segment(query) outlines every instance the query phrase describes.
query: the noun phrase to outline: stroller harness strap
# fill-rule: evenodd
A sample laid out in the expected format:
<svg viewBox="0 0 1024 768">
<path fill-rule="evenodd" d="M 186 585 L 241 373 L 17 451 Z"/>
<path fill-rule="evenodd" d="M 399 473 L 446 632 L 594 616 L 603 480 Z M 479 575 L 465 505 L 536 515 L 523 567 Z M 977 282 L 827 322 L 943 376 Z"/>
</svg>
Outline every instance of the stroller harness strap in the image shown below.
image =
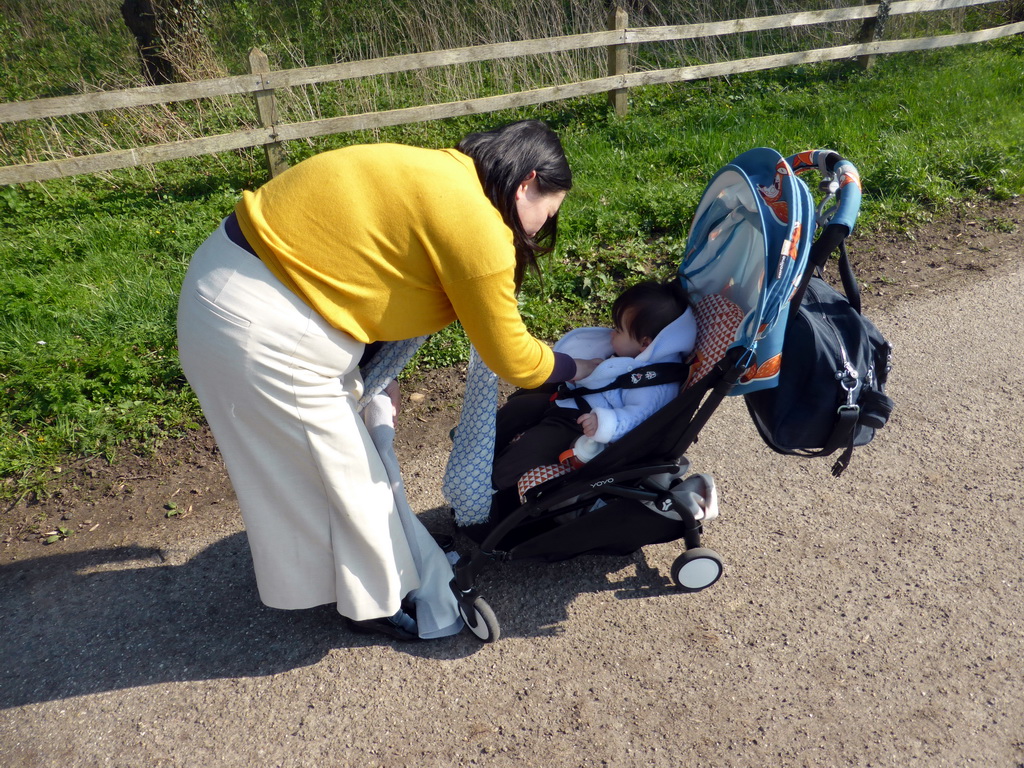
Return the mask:
<svg viewBox="0 0 1024 768">
<path fill-rule="evenodd" d="M 657 363 L 636 368 L 621 375 L 605 386 L 594 388 L 579 387 L 571 388 L 565 383 L 560 384 L 551 397 L 552 402 L 556 400 L 574 399 L 581 411 L 588 412 L 592 409 L 584 398 L 588 395 L 619 389 L 632 389 L 687 381 L 691 364 L 685 363 Z"/>
</svg>

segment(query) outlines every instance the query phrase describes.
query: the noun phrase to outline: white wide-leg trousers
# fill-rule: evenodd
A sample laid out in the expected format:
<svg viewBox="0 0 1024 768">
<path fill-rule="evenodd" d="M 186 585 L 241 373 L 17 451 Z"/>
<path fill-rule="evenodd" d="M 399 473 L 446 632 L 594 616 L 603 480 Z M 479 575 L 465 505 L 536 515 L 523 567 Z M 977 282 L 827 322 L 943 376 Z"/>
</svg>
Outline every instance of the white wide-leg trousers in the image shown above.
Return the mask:
<svg viewBox="0 0 1024 768">
<path fill-rule="evenodd" d="M 222 226 L 195 252 L 182 287 L 178 317 L 179 354 L 184 373 L 197 395 L 221 452 L 238 498 L 249 541 L 261 600 L 270 607 L 296 610 L 335 602 L 340 614 L 359 621 L 391 615 L 399 609 L 402 598 L 421 585 L 386 470 L 355 407 L 363 387 L 357 366 L 364 345 L 333 327 L 284 286 L 258 258 L 229 241 Z"/>
</svg>

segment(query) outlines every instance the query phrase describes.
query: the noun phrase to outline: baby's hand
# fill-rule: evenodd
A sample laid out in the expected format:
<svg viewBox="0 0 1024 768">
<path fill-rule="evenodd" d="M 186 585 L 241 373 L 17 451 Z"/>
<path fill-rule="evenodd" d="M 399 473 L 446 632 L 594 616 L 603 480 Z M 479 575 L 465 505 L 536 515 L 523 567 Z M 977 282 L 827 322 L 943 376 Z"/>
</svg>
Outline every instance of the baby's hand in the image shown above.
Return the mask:
<svg viewBox="0 0 1024 768">
<path fill-rule="evenodd" d="M 582 427 L 584 435 L 588 437 L 592 437 L 596 434 L 598 426 L 598 416 L 592 412 L 589 412 L 581 415 L 576 422 Z"/>
</svg>

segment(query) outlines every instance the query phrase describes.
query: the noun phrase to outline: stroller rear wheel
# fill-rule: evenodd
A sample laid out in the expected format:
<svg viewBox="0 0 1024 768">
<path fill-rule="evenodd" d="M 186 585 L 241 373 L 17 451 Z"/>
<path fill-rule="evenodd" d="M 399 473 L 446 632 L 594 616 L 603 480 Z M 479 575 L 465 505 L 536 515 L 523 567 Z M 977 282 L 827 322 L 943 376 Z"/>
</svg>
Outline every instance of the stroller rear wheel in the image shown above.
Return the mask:
<svg viewBox="0 0 1024 768">
<path fill-rule="evenodd" d="M 686 592 L 696 592 L 704 589 L 712 585 L 721 577 L 723 570 L 723 564 L 719 555 L 711 549 L 696 547 L 683 552 L 674 562 L 671 571 L 672 578 L 679 588 Z"/>
<path fill-rule="evenodd" d="M 494 612 L 483 598 L 477 596 L 472 603 L 472 616 L 468 615 L 466 609 L 460 602 L 459 607 L 460 614 L 470 631 L 483 642 L 488 643 L 496 641 L 500 635 L 500 627 Z"/>
</svg>

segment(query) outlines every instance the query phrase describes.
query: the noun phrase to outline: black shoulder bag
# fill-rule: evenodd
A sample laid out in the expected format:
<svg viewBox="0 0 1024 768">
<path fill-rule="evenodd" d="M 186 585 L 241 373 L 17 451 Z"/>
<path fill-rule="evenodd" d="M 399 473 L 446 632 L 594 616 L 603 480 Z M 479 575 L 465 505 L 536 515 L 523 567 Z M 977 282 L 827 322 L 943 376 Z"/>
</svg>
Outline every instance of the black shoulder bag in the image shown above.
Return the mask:
<svg viewBox="0 0 1024 768">
<path fill-rule="evenodd" d="M 838 450 L 843 451 L 831 469 L 837 478 L 848 466 L 854 447 L 867 444 L 888 420 L 894 404 L 884 391 L 892 363 L 892 346 L 861 312 L 860 293 L 843 241 L 847 232 L 829 232 L 830 226 L 815 245 L 806 274 L 793 298 L 783 345 L 778 387 L 744 395 L 747 407 L 760 434 L 768 446 L 779 453 L 812 457 L 831 455 Z M 840 252 L 839 269 L 845 295 L 832 288 L 821 276 L 821 268 L 838 243 Z"/>
</svg>

